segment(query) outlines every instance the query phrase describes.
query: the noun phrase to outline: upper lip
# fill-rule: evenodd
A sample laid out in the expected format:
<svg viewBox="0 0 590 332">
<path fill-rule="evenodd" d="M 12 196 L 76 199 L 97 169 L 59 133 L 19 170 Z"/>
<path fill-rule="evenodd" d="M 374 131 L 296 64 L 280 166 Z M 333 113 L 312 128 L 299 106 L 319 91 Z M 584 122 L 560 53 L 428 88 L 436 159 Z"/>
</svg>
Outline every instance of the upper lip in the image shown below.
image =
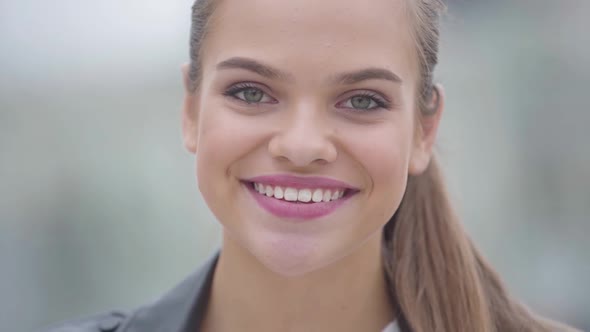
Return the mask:
<svg viewBox="0 0 590 332">
<path fill-rule="evenodd" d="M 273 175 L 268 175 L 258 176 L 246 179 L 244 181 L 264 184 L 274 186 L 289 187 L 297 189 L 309 189 L 313 188 L 332 189 L 341 189 L 358 190 L 357 188 L 347 183 L 342 181 L 324 177 L 312 176 L 299 176 L 287 174 L 275 174 Z"/>
</svg>

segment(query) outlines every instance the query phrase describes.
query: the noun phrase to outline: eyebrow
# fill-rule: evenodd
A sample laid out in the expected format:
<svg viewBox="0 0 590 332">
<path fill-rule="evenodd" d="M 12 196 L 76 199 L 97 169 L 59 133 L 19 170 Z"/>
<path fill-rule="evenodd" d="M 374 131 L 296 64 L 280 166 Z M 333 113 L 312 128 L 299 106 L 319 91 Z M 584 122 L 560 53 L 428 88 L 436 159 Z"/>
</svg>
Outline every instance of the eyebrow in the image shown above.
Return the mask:
<svg viewBox="0 0 590 332">
<path fill-rule="evenodd" d="M 277 79 L 289 81 L 294 81 L 294 77 L 287 73 L 252 59 L 241 57 L 233 57 L 219 63 L 216 67 L 218 70 L 229 69 L 241 69 L 249 71 L 269 79 Z M 379 68 L 368 68 L 355 71 L 343 73 L 337 75 L 331 79 L 332 82 L 340 84 L 349 85 L 355 84 L 367 80 L 377 79 L 390 81 L 399 84 L 403 83 L 402 82 L 401 78 L 390 70 Z"/>
<path fill-rule="evenodd" d="M 333 80 L 335 82 L 341 84 L 350 85 L 358 83 L 366 80 L 377 79 L 390 81 L 399 84 L 403 83 L 402 82 L 401 78 L 397 75 L 389 70 L 380 68 L 369 68 L 355 71 L 354 71 L 337 75 Z"/>
<path fill-rule="evenodd" d="M 287 80 L 291 81 L 294 80 L 292 76 L 282 71 L 272 67 L 259 62 L 255 60 L 241 57 L 232 57 L 232 58 L 225 60 L 221 62 L 216 66 L 218 70 L 223 69 L 242 69 L 247 70 L 269 79 L 274 79 Z"/>
</svg>

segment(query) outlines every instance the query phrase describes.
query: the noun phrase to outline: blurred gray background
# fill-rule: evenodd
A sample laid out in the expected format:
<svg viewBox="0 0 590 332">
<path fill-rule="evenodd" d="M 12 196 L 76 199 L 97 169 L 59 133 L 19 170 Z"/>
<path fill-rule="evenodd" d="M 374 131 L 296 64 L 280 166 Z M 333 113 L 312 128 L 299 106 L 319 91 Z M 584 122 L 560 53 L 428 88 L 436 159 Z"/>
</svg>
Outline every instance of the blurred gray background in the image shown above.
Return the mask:
<svg viewBox="0 0 590 332">
<path fill-rule="evenodd" d="M 178 282 L 219 246 L 219 229 L 196 189 L 192 157 L 183 149 L 180 132 L 181 82 L 180 65 L 187 60 L 191 0 L 160 1 L 150 0 L 55 1 L 0 0 L 0 325 L 3 331 L 30 331 L 56 321 L 114 308 L 128 308 L 149 301 Z M 510 290 L 536 311 L 590 331 L 590 140 L 586 132 L 590 122 L 589 98 L 590 78 L 590 0 L 548 1 L 449 1 L 450 10 L 443 25 L 441 61 L 436 77 L 446 86 L 448 104 L 438 145 L 450 187 L 467 230 L 484 253 L 503 276 Z"/>
</svg>

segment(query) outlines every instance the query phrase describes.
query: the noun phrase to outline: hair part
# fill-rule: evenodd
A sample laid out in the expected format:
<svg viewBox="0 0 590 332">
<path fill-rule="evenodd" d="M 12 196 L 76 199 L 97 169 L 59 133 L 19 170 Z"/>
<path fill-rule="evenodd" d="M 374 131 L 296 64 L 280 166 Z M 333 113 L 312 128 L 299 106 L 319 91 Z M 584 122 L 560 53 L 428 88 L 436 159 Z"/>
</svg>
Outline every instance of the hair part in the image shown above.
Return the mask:
<svg viewBox="0 0 590 332">
<path fill-rule="evenodd" d="M 571 328 L 537 317 L 509 296 L 499 277 L 479 253 L 467 235 L 453 210 L 437 161 L 434 157 L 423 174 L 409 177 L 405 194 L 399 207 L 384 228 L 382 253 L 386 276 L 392 301 L 398 314 L 398 322 L 403 332 L 474 332 L 510 332 L 577 331 Z M 416 97 L 417 116 L 421 118 L 434 115 L 438 109 L 439 91 L 433 83 L 433 73 L 438 61 L 440 19 L 446 9 L 442 0 L 404 0 L 408 16 L 413 25 L 412 32 L 417 54 L 419 75 Z M 211 18 L 220 0 L 196 0 L 192 8 L 192 25 L 190 35 L 190 90 L 195 91 L 198 87 L 202 76 L 201 55 Z"/>
</svg>

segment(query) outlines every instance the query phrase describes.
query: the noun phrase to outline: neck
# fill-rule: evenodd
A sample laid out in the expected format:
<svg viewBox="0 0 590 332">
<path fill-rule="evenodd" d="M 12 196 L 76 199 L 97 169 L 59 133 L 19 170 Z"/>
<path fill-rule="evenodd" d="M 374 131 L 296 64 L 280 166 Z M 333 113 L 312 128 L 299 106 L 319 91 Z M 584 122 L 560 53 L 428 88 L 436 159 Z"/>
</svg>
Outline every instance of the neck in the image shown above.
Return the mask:
<svg viewBox="0 0 590 332">
<path fill-rule="evenodd" d="M 284 277 L 270 271 L 246 250 L 226 236 L 215 272 L 209 303 L 202 330 L 207 332 L 248 331 L 264 332 L 269 331 L 369 331 L 379 332 L 395 317 L 388 293 L 381 258 L 381 238 L 380 233 L 352 253 L 331 265 L 295 278 Z"/>
</svg>

